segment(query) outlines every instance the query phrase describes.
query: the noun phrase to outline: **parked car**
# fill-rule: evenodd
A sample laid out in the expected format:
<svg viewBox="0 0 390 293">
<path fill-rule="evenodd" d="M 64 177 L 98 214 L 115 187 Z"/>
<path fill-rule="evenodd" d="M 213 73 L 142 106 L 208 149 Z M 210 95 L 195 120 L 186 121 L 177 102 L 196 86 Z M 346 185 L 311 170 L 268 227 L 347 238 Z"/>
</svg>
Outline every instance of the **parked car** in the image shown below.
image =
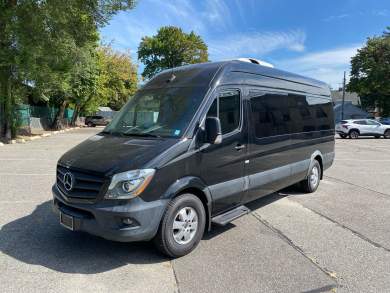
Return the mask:
<svg viewBox="0 0 390 293">
<path fill-rule="evenodd" d="M 211 224 L 224 225 L 251 211 L 244 204 L 297 183 L 304 192 L 315 192 L 324 172 L 334 161 L 334 138 L 335 134 L 333 108 L 329 88 L 325 83 L 257 64 L 235 60 L 230 61 L 190 65 L 164 71 L 156 76 L 140 89 L 102 132 L 88 139 L 63 155 L 58 162 L 56 183 L 53 187 L 53 204 L 62 225 L 71 230 L 83 231 L 116 241 L 130 241 L 153 240 L 159 250 L 170 257 L 177 257 L 187 254 L 197 246 L 204 233 L 212 228 Z"/>
<path fill-rule="evenodd" d="M 110 121 L 111 120 L 104 118 L 106 117 L 100 116 L 87 116 L 85 119 L 85 125 L 90 126 L 88 127 L 102 126 L 106 126 Z"/>
<path fill-rule="evenodd" d="M 390 125 L 390 118 L 380 118 L 379 121 L 380 123 L 386 125 Z"/>
<path fill-rule="evenodd" d="M 343 120 L 336 124 L 336 131 L 341 138 L 351 137 L 349 138 L 355 139 L 361 136 L 374 136 L 375 138 L 379 138 L 383 136 L 385 138 L 390 138 L 390 125 L 383 124 L 371 119 L 357 119 L 353 120 Z"/>
</svg>

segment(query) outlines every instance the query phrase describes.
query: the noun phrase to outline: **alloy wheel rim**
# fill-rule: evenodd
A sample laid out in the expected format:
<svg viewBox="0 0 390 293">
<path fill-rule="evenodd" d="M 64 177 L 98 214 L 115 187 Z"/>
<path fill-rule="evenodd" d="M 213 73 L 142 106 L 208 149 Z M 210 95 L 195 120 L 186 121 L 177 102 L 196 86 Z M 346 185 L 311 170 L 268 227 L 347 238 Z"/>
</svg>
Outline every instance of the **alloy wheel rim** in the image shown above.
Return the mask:
<svg viewBox="0 0 390 293">
<path fill-rule="evenodd" d="M 195 209 L 191 207 L 185 207 L 180 209 L 174 218 L 172 230 L 173 232 L 173 237 L 176 242 L 181 245 L 188 244 L 194 237 L 197 231 L 198 227 L 198 215 Z"/>
<path fill-rule="evenodd" d="M 319 179 L 319 170 L 317 166 L 314 166 L 311 171 L 309 178 L 310 178 L 310 183 L 313 188 L 317 186 Z"/>
</svg>

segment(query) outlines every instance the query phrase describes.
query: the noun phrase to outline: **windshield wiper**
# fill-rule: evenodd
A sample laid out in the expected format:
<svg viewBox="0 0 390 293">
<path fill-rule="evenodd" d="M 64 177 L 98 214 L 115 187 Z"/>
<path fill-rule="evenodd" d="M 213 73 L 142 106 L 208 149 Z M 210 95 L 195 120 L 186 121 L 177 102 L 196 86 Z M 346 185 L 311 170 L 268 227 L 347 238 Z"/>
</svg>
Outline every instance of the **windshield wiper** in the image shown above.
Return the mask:
<svg viewBox="0 0 390 293">
<path fill-rule="evenodd" d="M 147 137 L 162 138 L 161 136 L 149 133 L 122 133 L 123 135 L 128 136 L 134 136 L 143 137 Z"/>
</svg>

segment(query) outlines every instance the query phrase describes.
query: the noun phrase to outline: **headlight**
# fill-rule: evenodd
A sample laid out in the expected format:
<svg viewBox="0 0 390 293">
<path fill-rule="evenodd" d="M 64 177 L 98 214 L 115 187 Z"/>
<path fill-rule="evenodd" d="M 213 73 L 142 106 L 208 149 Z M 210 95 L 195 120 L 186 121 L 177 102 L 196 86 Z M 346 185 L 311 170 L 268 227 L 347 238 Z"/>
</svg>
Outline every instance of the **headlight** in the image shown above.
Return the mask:
<svg viewBox="0 0 390 293">
<path fill-rule="evenodd" d="M 143 169 L 139 170 L 134 170 L 126 172 L 116 174 L 112 177 L 111 182 L 106 193 L 105 198 L 110 199 L 130 199 L 135 197 L 139 195 L 148 185 L 153 177 L 155 170 L 153 169 Z"/>
</svg>

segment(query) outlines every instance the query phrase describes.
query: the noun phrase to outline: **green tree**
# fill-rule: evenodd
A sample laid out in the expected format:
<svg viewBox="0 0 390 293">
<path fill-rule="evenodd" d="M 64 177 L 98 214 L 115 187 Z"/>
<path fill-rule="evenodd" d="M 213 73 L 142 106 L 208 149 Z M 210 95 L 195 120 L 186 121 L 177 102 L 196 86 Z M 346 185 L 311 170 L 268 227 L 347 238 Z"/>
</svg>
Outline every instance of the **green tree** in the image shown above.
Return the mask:
<svg viewBox="0 0 390 293">
<path fill-rule="evenodd" d="M 138 49 L 138 59 L 145 64 L 145 68 L 142 74 L 143 77 L 150 78 L 157 73 L 165 69 L 179 66 L 187 64 L 194 64 L 208 61 L 208 50 L 207 46 L 200 36 L 191 31 L 189 34 L 183 32 L 181 28 L 169 26 L 159 28 L 157 35 L 150 37 L 147 36 L 143 37 Z"/>
<path fill-rule="evenodd" d="M 71 123 L 74 126 L 81 111 L 84 111 L 86 107 L 98 100 L 98 103 L 105 103 L 100 98 L 99 92 L 101 69 L 98 52 L 94 46 L 89 48 L 85 48 L 81 53 L 72 71 L 69 83 L 71 84 L 70 97 L 71 95 L 70 101 L 73 105 L 74 110 Z"/>
<path fill-rule="evenodd" d="M 352 58 L 351 63 L 351 77 L 348 86 L 348 90 L 356 92 L 361 98 L 363 107 L 368 108 L 379 108 L 382 116 L 390 116 L 390 34 L 389 29 L 382 36 L 369 38 L 363 48 L 359 49 L 357 55 Z"/>
<path fill-rule="evenodd" d="M 102 76 L 103 82 L 101 91 L 103 95 L 105 95 L 107 99 L 106 105 L 110 107 L 114 110 L 119 110 L 137 90 L 138 81 L 137 70 L 137 66 L 132 62 L 130 54 L 115 51 L 109 46 L 102 46 L 99 50 L 100 57 L 102 62 Z"/>
<path fill-rule="evenodd" d="M 11 137 L 15 118 L 13 110 L 18 101 L 23 98 L 21 89 L 28 85 L 34 88 L 34 91 L 43 97 L 53 97 L 56 104 L 62 107 L 57 117 L 61 117 L 61 112 L 69 101 L 71 90 L 70 80 L 76 62 L 81 51 L 97 42 L 99 38 L 98 31 L 99 27 L 107 23 L 111 16 L 120 10 L 131 9 L 134 5 L 134 0 L 88 0 L 84 1 L 74 0 L 63 1 L 57 0 L 42 1 L 38 0 L 0 0 L 0 136 L 5 136 L 8 141 Z"/>
</svg>

